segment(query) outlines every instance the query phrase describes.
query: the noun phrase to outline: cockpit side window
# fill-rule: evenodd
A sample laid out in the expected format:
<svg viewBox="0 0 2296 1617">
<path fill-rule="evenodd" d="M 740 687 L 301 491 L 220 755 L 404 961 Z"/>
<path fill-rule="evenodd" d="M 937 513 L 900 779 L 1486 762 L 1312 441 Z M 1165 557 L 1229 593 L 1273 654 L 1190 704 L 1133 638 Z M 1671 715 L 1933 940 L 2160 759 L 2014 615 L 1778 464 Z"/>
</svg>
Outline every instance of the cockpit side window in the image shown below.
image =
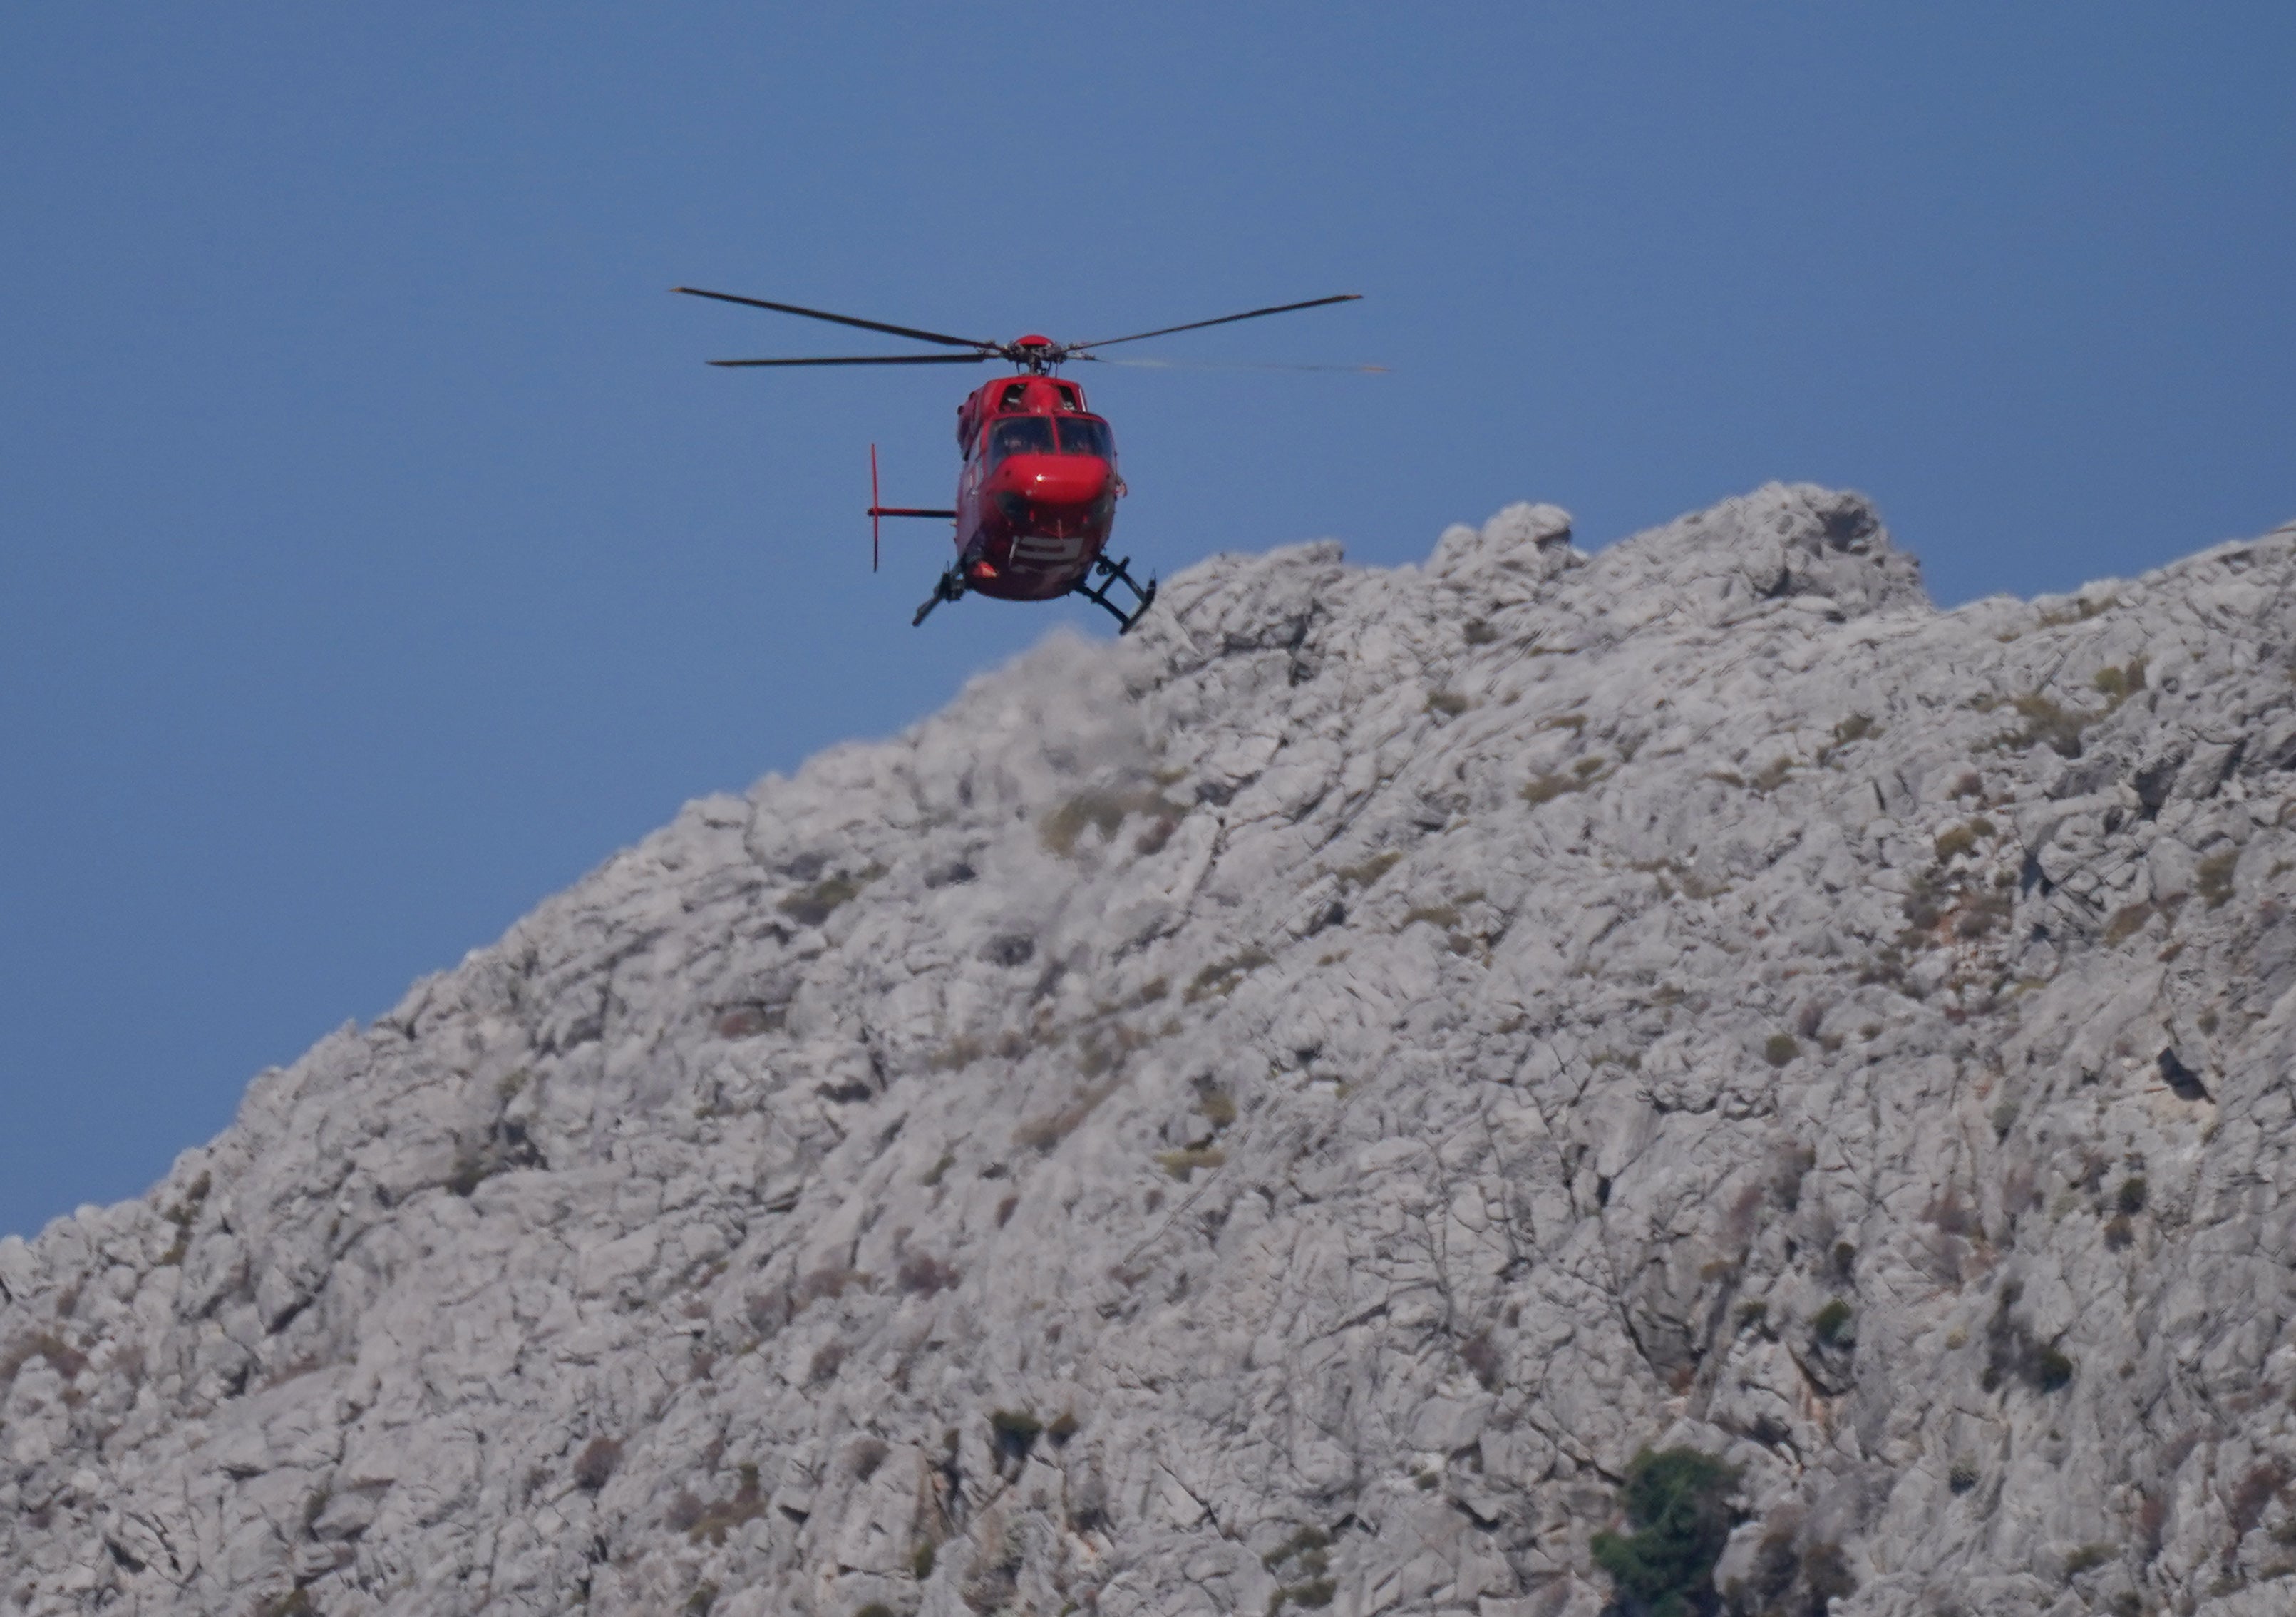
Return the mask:
<svg viewBox="0 0 2296 1617">
<path fill-rule="evenodd" d="M 1113 459 L 1112 439 L 1106 422 L 1081 417 L 1062 417 L 1056 422 L 1060 452 L 1066 455 L 1091 455 L 1105 459 Z"/>
<path fill-rule="evenodd" d="M 1053 419 L 1045 416 L 1023 415 L 1002 418 L 991 425 L 988 442 L 988 463 L 992 467 L 1013 454 L 1054 454 Z"/>
</svg>

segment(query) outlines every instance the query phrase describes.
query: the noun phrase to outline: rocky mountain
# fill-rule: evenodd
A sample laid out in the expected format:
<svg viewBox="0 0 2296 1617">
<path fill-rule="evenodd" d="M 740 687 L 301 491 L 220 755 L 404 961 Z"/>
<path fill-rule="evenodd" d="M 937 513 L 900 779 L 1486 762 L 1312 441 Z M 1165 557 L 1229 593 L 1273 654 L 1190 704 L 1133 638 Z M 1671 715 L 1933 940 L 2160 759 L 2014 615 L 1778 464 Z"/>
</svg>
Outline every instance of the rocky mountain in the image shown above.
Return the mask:
<svg viewBox="0 0 2296 1617">
<path fill-rule="evenodd" d="M 1212 561 L 1173 579 L 1140 632 L 1113 645 L 1057 636 L 896 740 L 840 748 L 742 796 L 708 798 L 399 1005 L 254 1081 L 237 1121 L 140 1200 L 0 1243 L 0 1604 L 25 1613 L 1155 1614 L 1304 1612 L 1591 1617 L 1603 1609 L 1910 1616 L 2296 1611 L 2296 528 L 2069 596 L 1936 609 L 1860 497 L 1776 485 L 1588 556 L 1544 505 L 1447 531 L 1423 569 L 1352 570 L 1329 543 Z"/>
</svg>

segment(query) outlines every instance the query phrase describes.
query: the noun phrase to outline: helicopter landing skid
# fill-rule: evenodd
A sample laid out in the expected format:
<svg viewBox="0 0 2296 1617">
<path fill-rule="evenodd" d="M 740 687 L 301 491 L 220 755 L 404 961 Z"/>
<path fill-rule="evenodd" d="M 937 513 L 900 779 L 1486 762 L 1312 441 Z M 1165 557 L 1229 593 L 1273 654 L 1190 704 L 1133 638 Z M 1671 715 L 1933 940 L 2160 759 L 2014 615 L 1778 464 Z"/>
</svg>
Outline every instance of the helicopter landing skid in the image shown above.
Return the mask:
<svg viewBox="0 0 2296 1617">
<path fill-rule="evenodd" d="M 1152 578 L 1144 588 L 1128 572 L 1129 557 L 1112 562 L 1103 557 L 1095 557 L 1092 570 L 1105 580 L 1096 589 L 1079 578 L 1070 591 L 1082 595 L 1112 614 L 1119 623 L 1119 636 L 1129 631 L 1144 616 L 1156 597 L 1158 584 Z M 1119 583 L 1131 591 L 1136 602 L 1129 613 L 1110 598 L 1110 591 Z"/>
<path fill-rule="evenodd" d="M 913 627 L 921 626 L 938 605 L 945 602 L 954 602 L 961 598 L 968 589 L 962 570 L 955 565 L 946 570 L 937 582 L 932 595 L 917 608 L 913 619 Z"/>
</svg>

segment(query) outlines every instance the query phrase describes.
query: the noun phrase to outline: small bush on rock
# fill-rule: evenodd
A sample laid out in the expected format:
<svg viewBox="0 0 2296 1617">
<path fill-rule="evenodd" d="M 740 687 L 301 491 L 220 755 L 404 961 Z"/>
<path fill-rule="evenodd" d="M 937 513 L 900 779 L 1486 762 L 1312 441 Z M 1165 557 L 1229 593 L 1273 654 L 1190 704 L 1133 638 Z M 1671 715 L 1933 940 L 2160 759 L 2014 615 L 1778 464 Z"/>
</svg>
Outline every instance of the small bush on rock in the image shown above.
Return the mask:
<svg viewBox="0 0 2296 1617">
<path fill-rule="evenodd" d="M 1249 973 L 1271 962 L 1272 957 L 1264 950 L 1255 947 L 1248 948 L 1234 957 L 1208 965 L 1198 973 L 1184 994 L 1184 1003 L 1193 1004 L 1206 998 L 1226 997 Z"/>
<path fill-rule="evenodd" d="M 723 1547 L 730 1532 L 765 1514 L 767 1507 L 762 1493 L 758 1466 L 745 1464 L 739 1468 L 739 1484 L 732 1498 L 709 1504 L 685 1526 L 690 1541 L 697 1544 L 706 1539 L 714 1547 Z"/>
<path fill-rule="evenodd" d="M 1277 1569 L 1285 1562 L 1298 1556 L 1315 1572 L 1320 1573 L 1325 1567 L 1321 1553 L 1329 1547 L 1331 1540 L 1326 1533 L 1312 1526 L 1298 1529 L 1283 1545 L 1261 1557 L 1264 1564 L 1272 1572 Z"/>
<path fill-rule="evenodd" d="M 1206 1147 L 1160 1153 L 1154 1160 L 1171 1178 L 1184 1183 L 1188 1182 L 1193 1170 L 1199 1168 L 1216 1169 L 1223 1165 L 1226 1159 L 1224 1152 L 1217 1148 Z"/>
<path fill-rule="evenodd" d="M 1016 1462 L 1027 1459 L 1036 1440 L 1044 1431 L 1044 1424 L 1029 1412 L 999 1409 L 992 1412 L 989 1420 L 1000 1457 Z"/>
<path fill-rule="evenodd" d="M 2038 692 L 2014 697 L 2012 706 L 2025 721 L 2024 729 L 2003 739 L 1999 745 L 2021 751 L 2044 743 L 2062 757 L 2073 759 L 2082 755 L 2082 734 L 2091 720 L 2090 717 L 2067 710 Z"/>
<path fill-rule="evenodd" d="M 882 872 L 873 868 L 855 877 L 832 876 L 783 897 L 776 908 L 803 926 L 819 926 L 837 910 L 859 894 L 863 888 Z"/>
<path fill-rule="evenodd" d="M 951 1265 L 925 1253 L 918 1252 L 905 1257 L 897 1272 L 897 1283 L 903 1293 L 929 1297 L 955 1286 L 961 1278 L 959 1272 Z"/>
<path fill-rule="evenodd" d="M 622 1455 L 622 1445 L 618 1440 L 602 1436 L 592 1440 L 578 1455 L 574 1464 L 573 1473 L 577 1485 L 587 1492 L 595 1493 L 602 1490 L 618 1467 Z"/>
<path fill-rule="evenodd" d="M 1988 1361 L 1980 1383 L 1988 1391 L 1997 1390 L 2005 1377 L 2013 1375 L 2038 1391 L 2058 1391 L 2071 1383 L 2077 1369 L 2074 1362 L 2056 1347 L 2038 1342 L 2026 1321 L 2013 1317 L 2011 1309 L 2021 1295 L 2021 1287 L 2013 1281 L 2005 1287 L 1995 1315 L 1988 1327 Z"/>
<path fill-rule="evenodd" d="M 1185 806 L 1167 800 L 1160 791 L 1150 788 L 1119 789 L 1102 788 L 1080 792 L 1046 815 L 1038 826 L 1040 842 L 1049 851 L 1062 858 L 1074 855 L 1087 829 L 1096 829 L 1103 840 L 1113 840 L 1127 818 L 1136 816 L 1168 818 L 1176 822 L 1185 815 Z"/>
<path fill-rule="evenodd" d="M 1533 778 L 1520 789 L 1520 794 L 1523 800 L 1534 806 L 1543 805 L 1566 794 L 1582 790 L 1588 784 L 1585 776 L 1545 773 Z"/>
<path fill-rule="evenodd" d="M 1499 1383 L 1502 1369 L 1501 1356 L 1487 1327 L 1470 1335 L 1459 1347 L 1460 1358 L 1479 1383 L 1488 1391 L 1495 1391 Z"/>
<path fill-rule="evenodd" d="M 1728 1496 L 1736 1481 L 1737 1471 L 1714 1457 L 1691 1448 L 1679 1447 L 1662 1451 L 1642 1450 L 1629 1465 L 1620 1499 L 1634 1533 L 1598 1532 L 1590 1542 L 1594 1559 L 1614 1580 L 1621 1610 L 1632 1617 L 1689 1617 L 1713 1610 L 1712 1572 L 1732 1528 Z"/>
<path fill-rule="evenodd" d="M 2195 873 L 2195 889 L 2210 908 L 2221 907 L 2234 895 L 2234 876 L 2239 856 L 2237 851 L 2227 851 L 2200 861 Z"/>
<path fill-rule="evenodd" d="M 1826 1617 L 1833 1601 L 1853 1593 L 1857 1586 L 1841 1547 L 1833 1542 L 1816 1542 L 1797 1548 L 1795 1528 L 1789 1524 L 1774 1528 L 1760 1539 L 1746 1580 L 1734 1580 L 1726 1594 L 1726 1610 L 1734 1617 Z"/>
</svg>

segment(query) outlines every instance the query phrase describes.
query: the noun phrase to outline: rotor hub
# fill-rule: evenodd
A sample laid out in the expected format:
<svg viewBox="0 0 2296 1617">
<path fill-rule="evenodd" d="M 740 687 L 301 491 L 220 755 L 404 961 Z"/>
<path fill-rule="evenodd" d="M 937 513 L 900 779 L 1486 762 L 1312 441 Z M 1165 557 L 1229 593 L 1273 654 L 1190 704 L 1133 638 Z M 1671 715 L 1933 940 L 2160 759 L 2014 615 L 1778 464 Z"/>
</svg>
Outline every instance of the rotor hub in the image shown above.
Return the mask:
<svg viewBox="0 0 2296 1617">
<path fill-rule="evenodd" d="M 1042 375 L 1066 357 L 1066 349 L 1044 335 L 1032 333 L 1021 337 L 1006 346 L 1004 354 L 1009 360 L 1026 368 L 1031 373 Z"/>
</svg>

